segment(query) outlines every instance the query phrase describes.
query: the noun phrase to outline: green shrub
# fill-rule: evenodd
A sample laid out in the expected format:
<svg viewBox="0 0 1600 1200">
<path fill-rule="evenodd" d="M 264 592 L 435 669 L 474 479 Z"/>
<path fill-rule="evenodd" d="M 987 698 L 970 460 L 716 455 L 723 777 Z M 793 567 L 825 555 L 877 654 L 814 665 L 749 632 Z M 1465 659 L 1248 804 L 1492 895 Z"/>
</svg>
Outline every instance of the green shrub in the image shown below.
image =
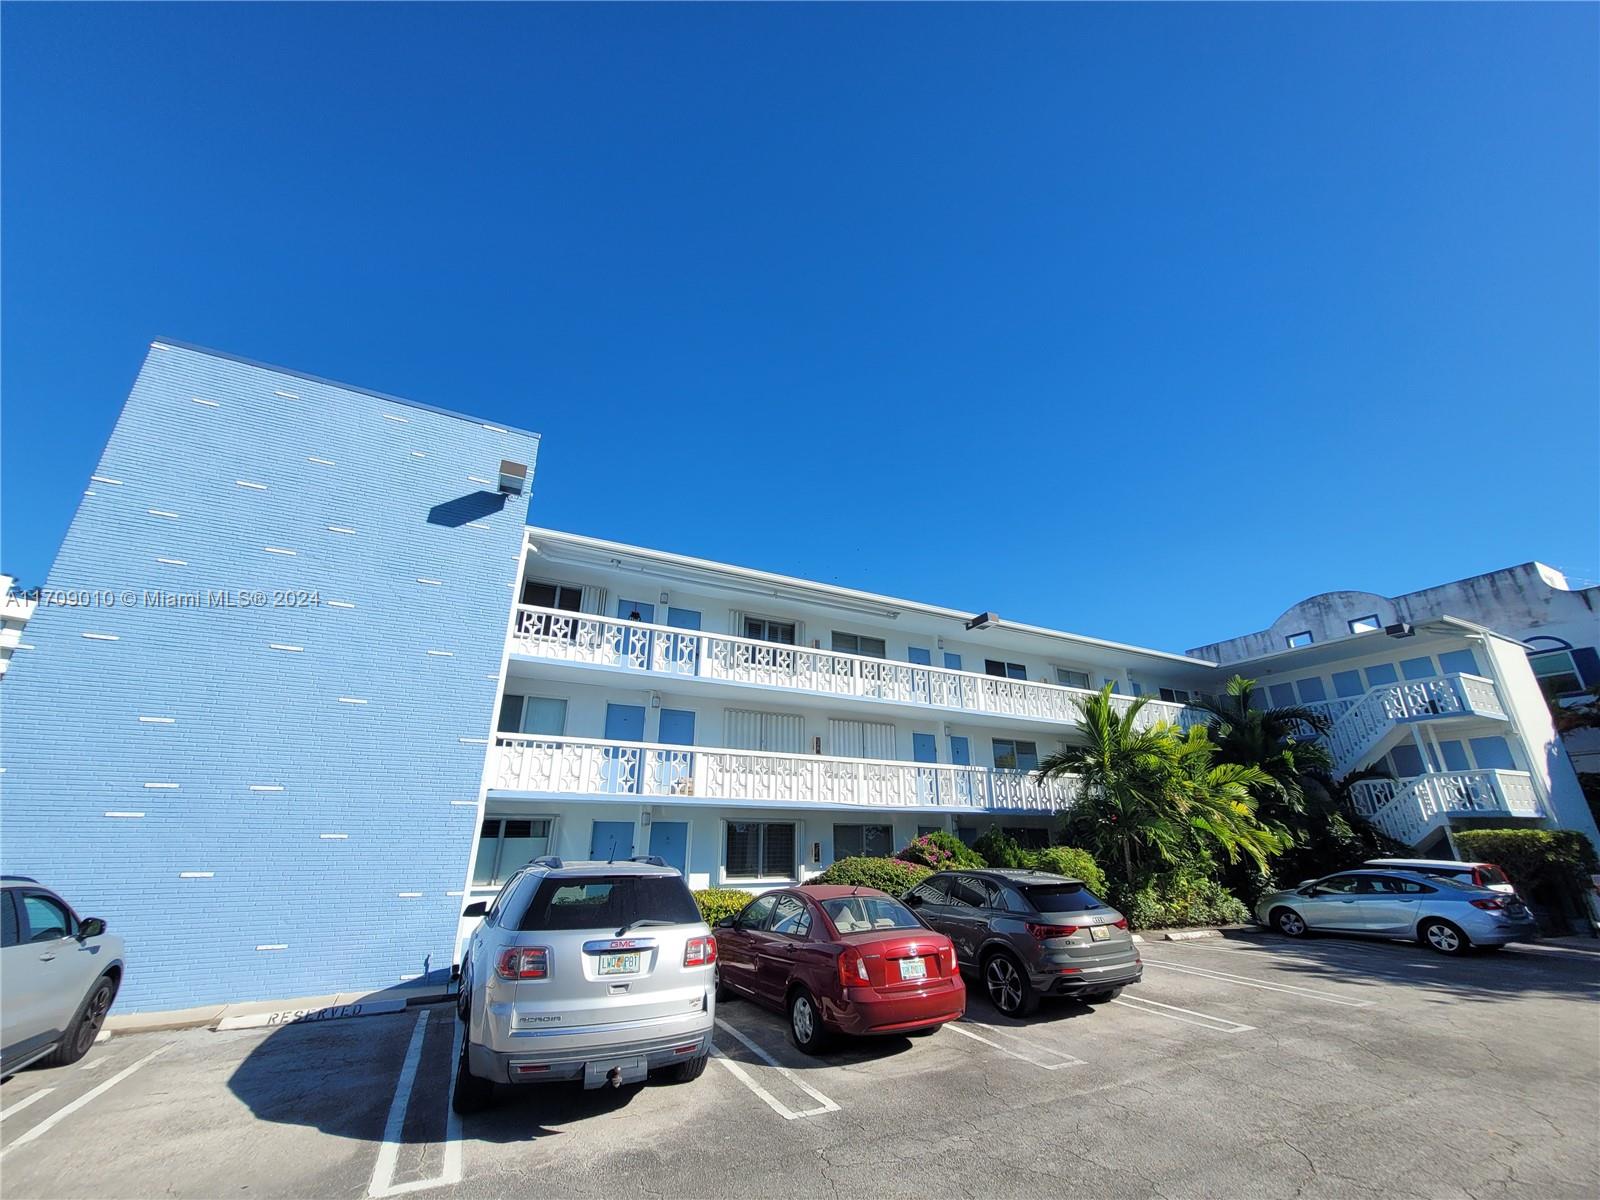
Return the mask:
<svg viewBox="0 0 1600 1200">
<path fill-rule="evenodd" d="M 1097 895 L 1105 896 L 1106 881 L 1105 876 L 1091 855 L 1086 851 L 1071 847 L 1057 846 L 1045 849 L 1027 852 L 1028 866 L 1037 870 L 1073 877 L 1081 880 Z"/>
<path fill-rule="evenodd" d="M 1028 853 L 1019 842 L 1005 834 L 998 826 L 992 825 L 975 842 L 972 848 L 982 858 L 987 866 L 995 868 L 1025 868 L 1029 866 Z"/>
<path fill-rule="evenodd" d="M 1151 929 L 1248 923 L 1252 917 L 1245 905 L 1214 880 L 1189 874 L 1180 873 L 1157 878 L 1123 899 L 1119 906 L 1134 929 Z"/>
<path fill-rule="evenodd" d="M 935 870 L 985 866 L 986 862 L 980 854 L 960 841 L 955 835 L 944 831 L 935 832 L 917 837 L 896 853 L 894 857 L 899 860 L 928 867 Z"/>
<path fill-rule="evenodd" d="M 1494 863 L 1503 869 L 1515 886 L 1531 888 L 1546 883 L 1563 890 L 1589 888 L 1589 874 L 1600 873 L 1594 849 L 1585 835 L 1575 830 L 1515 829 L 1479 829 L 1456 832 L 1455 841 L 1464 859 Z"/>
<path fill-rule="evenodd" d="M 928 867 L 891 858 L 863 857 L 848 857 L 836 861 L 822 873 L 806 881 L 807 884 L 831 884 L 872 887 L 897 897 L 933 873 Z"/>
<path fill-rule="evenodd" d="M 693 896 L 703 918 L 709 924 L 713 926 L 724 917 L 736 916 L 753 898 L 750 893 L 736 889 L 707 888 L 693 891 Z"/>
</svg>

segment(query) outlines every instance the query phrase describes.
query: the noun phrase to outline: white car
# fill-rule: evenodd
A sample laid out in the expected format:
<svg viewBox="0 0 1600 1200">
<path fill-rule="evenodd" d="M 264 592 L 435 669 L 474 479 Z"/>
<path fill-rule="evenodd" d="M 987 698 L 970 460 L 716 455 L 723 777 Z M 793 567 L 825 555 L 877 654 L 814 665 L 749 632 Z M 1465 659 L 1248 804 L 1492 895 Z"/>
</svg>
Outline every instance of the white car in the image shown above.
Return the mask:
<svg viewBox="0 0 1600 1200">
<path fill-rule="evenodd" d="M 592 1088 L 642 1082 L 654 1070 L 682 1082 L 701 1075 L 712 1047 L 717 946 L 681 874 L 657 858 L 564 864 L 558 857 L 538 858 L 511 878 L 490 905 L 471 904 L 462 915 L 484 919 L 472 933 L 461 971 L 457 1013 L 466 1025 L 452 1102 L 457 1112 L 476 1112 L 491 1100 L 493 1085 L 571 1080 Z"/>
<path fill-rule="evenodd" d="M 1364 866 L 1401 870 L 1435 877 L 1446 878 L 1510 895 L 1515 893 L 1514 886 L 1501 868 L 1492 863 L 1433 859 L 1378 858 L 1365 861 Z"/>
<path fill-rule="evenodd" d="M 26 876 L 0 876 L 0 1074 L 8 1075 L 42 1059 L 46 1066 L 64 1066 L 80 1060 L 93 1045 L 120 987 L 124 970 L 123 939 L 106 933 L 106 923 L 98 918 L 80 918 L 59 895 Z"/>
</svg>

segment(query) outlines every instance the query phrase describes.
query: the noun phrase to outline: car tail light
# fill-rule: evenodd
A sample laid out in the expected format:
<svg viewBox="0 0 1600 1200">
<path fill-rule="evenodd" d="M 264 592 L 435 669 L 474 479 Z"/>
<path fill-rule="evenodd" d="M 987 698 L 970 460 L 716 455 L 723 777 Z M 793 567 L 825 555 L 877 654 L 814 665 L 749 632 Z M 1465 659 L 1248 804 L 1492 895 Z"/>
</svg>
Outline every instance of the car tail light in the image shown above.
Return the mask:
<svg viewBox="0 0 1600 1200">
<path fill-rule="evenodd" d="M 497 975 L 508 980 L 533 980 L 546 978 L 549 973 L 549 949 L 544 947 L 513 947 L 502 952 L 496 965 Z"/>
<path fill-rule="evenodd" d="M 1053 925 L 1028 922 L 1026 926 L 1027 930 L 1036 940 L 1043 941 L 1047 939 L 1068 937 L 1076 931 L 1078 927 L 1067 925 Z"/>
<path fill-rule="evenodd" d="M 1506 908 L 1509 902 L 1503 897 L 1497 896 L 1492 898 L 1474 899 L 1469 902 L 1475 907 L 1484 910 L 1498 910 Z"/>
<path fill-rule="evenodd" d="M 1127 918 L 1123 917 L 1114 922 L 1113 925 L 1116 928 L 1126 930 L 1128 927 L 1128 922 Z"/>
<path fill-rule="evenodd" d="M 717 946 L 714 936 L 697 936 L 689 939 L 686 943 L 684 961 L 684 967 L 711 965 L 717 961 Z"/>
<path fill-rule="evenodd" d="M 940 953 L 944 973 L 948 978 L 957 975 L 957 967 L 956 954 L 952 943 L 947 943 Z"/>
<path fill-rule="evenodd" d="M 839 956 L 838 967 L 841 985 L 846 987 L 869 986 L 870 982 L 866 962 L 859 950 L 847 949 Z"/>
</svg>

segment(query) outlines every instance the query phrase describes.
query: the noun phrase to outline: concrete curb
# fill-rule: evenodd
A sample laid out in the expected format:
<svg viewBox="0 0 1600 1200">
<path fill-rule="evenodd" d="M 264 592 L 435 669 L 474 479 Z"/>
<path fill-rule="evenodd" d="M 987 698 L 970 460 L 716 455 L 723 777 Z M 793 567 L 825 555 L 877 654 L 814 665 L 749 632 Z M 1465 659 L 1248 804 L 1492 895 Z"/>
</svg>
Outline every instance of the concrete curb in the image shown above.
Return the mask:
<svg viewBox="0 0 1600 1200">
<path fill-rule="evenodd" d="M 1222 937 L 1222 929 L 1198 929 L 1196 930 L 1169 931 L 1162 934 L 1165 941 L 1177 941 L 1216 937 Z"/>
<path fill-rule="evenodd" d="M 217 1029 L 225 1020 L 229 1028 L 262 1027 L 399 1011 L 405 1008 L 453 1000 L 456 986 L 452 983 L 431 983 L 416 987 L 385 989 L 374 992 L 346 992 L 317 996 L 203 1006 L 193 1008 L 114 1015 L 107 1017 L 103 1033 L 115 1035 L 196 1028 Z"/>
</svg>

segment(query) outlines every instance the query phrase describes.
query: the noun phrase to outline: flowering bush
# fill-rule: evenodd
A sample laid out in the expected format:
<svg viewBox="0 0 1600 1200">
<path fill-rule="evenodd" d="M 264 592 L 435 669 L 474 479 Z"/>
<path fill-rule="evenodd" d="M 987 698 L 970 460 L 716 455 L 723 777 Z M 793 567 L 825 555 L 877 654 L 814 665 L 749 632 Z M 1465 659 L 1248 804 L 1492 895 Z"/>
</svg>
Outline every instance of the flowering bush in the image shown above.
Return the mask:
<svg viewBox="0 0 1600 1200">
<path fill-rule="evenodd" d="M 894 857 L 899 860 L 924 866 L 936 871 L 967 867 L 981 867 L 986 865 L 983 858 L 954 835 L 943 831 L 935 832 L 919 836 L 898 851 Z"/>
</svg>

